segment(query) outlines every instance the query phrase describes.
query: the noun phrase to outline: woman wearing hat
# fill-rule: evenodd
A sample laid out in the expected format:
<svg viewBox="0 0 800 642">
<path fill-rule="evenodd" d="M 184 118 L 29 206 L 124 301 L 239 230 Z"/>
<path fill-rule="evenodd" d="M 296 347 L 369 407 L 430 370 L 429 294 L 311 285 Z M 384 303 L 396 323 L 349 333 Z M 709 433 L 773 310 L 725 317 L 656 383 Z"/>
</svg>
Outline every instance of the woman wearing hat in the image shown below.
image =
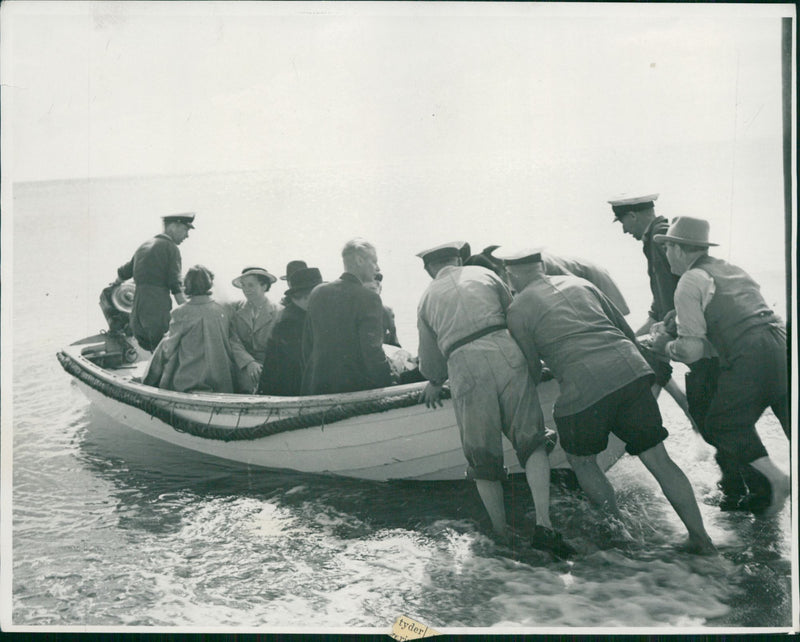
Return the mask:
<svg viewBox="0 0 800 642">
<path fill-rule="evenodd" d="M 172 311 L 168 332 L 156 347 L 143 381 L 147 385 L 180 392 L 200 391 L 230 393 L 234 391 L 234 370 L 232 349 L 229 337 L 229 317 L 226 308 L 212 299 L 213 273 L 202 265 L 195 265 L 187 271 L 184 281 L 184 292 L 189 300 Z"/>
<path fill-rule="evenodd" d="M 232 281 L 233 285 L 243 291 L 246 300 L 233 303 L 230 308 L 231 316 L 230 336 L 235 363 L 238 369 L 236 392 L 250 394 L 254 393 L 258 384 L 266 351 L 267 342 L 277 319 L 279 308 L 267 298 L 266 294 L 277 278 L 261 267 L 245 267 L 241 274 Z"/>
<path fill-rule="evenodd" d="M 302 340 L 308 302 L 311 291 L 323 281 L 320 272 L 316 267 L 296 269 L 290 273 L 287 269 L 289 287 L 286 291 L 284 299 L 286 307 L 280 312 L 279 317 L 268 340 L 258 390 L 259 394 L 270 395 L 293 396 L 300 395 L 303 369 L 302 364 Z"/>
</svg>

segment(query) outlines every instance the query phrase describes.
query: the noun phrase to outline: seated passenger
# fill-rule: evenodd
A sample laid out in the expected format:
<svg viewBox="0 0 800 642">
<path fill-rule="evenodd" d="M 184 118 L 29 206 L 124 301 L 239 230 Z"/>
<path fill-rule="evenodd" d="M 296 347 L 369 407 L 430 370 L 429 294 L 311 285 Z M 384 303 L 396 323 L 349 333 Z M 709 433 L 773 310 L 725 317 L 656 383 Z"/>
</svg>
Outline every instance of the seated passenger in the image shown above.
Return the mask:
<svg viewBox="0 0 800 642">
<path fill-rule="evenodd" d="M 287 270 L 289 287 L 284 294 L 284 307 L 280 312 L 266 346 L 265 355 L 257 394 L 292 396 L 300 395 L 303 369 L 302 358 L 302 340 L 308 300 L 313 288 L 323 282 L 319 269 L 313 268 L 300 268 L 293 271 Z"/>
<path fill-rule="evenodd" d="M 287 263 L 285 271 L 286 273 L 279 278 L 283 281 L 288 281 L 288 280 L 292 273 L 300 269 L 303 269 L 308 267 L 307 263 L 303 260 L 292 260 Z"/>
<path fill-rule="evenodd" d="M 172 311 L 168 331 L 156 348 L 143 380 L 145 384 L 180 392 L 221 392 L 230 393 L 234 391 L 234 369 L 232 349 L 229 339 L 229 317 L 225 307 L 215 302 L 211 297 L 214 274 L 202 265 L 195 265 L 188 270 L 184 278 L 186 302 Z"/>
<path fill-rule="evenodd" d="M 261 267 L 247 267 L 231 282 L 234 286 L 243 290 L 246 300 L 231 304 L 231 330 L 230 339 L 237 371 L 236 380 L 236 392 L 250 394 L 254 393 L 258 385 L 265 356 L 267 342 L 277 319 L 279 308 L 268 299 L 266 294 L 277 278 Z"/>
<path fill-rule="evenodd" d="M 383 343 L 401 348 L 397 335 L 394 311 L 389 307 L 383 304 Z M 382 291 L 382 285 L 383 275 L 379 273 L 375 275 L 375 279 L 364 284 L 365 287 L 375 292 L 380 296 Z"/>
<path fill-rule="evenodd" d="M 309 300 L 303 338 L 303 355 L 304 367 L 302 393 L 310 395 L 341 393 L 387 387 L 393 383 L 390 367 L 383 350 L 382 304 L 379 296 L 365 288 L 363 284 L 373 280 L 380 271 L 375 246 L 362 239 L 353 239 L 345 244 L 342 255 L 345 271 L 339 279 L 315 287 Z"/>
</svg>

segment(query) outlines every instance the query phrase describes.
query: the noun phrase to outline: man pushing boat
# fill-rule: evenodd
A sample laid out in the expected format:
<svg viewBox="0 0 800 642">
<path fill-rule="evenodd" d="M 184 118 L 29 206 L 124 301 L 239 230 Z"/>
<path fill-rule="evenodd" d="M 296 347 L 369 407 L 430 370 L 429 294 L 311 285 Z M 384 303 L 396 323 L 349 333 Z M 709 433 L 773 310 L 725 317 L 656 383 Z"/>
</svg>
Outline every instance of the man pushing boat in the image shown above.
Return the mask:
<svg viewBox="0 0 800 642">
<path fill-rule="evenodd" d="M 543 360 L 559 382 L 560 394 L 554 406 L 554 416 L 561 444 L 582 488 L 591 501 L 619 518 L 614 490 L 597 463 L 596 456 L 605 449 L 611 431 L 624 441 L 628 452 L 638 457 L 653 476 L 689 532 L 685 550 L 708 555 L 716 550 L 707 533 L 689 480 L 669 456 L 663 444 L 668 433 L 663 426 L 659 408 L 650 390 L 654 372 L 639 352 L 633 332 L 615 306 L 588 281 L 571 275 L 549 276 L 545 274 L 540 250 L 507 250 L 499 247 L 492 255 L 504 262 L 509 279 L 517 294 L 507 313 L 509 330 L 527 358 L 528 365 L 535 377 Z"/>
<path fill-rule="evenodd" d="M 506 520 L 501 481 L 504 477 L 502 434 L 508 437 L 526 474 L 535 507 L 536 525 L 531 543 L 533 547 L 550 551 L 558 557 L 569 557 L 574 551 L 552 527 L 549 514 L 550 474 L 544 419 L 535 383 L 530 374 L 524 356 L 506 328 L 505 312 L 513 299 L 509 289 L 495 273 L 481 266 L 462 266 L 461 252 L 464 243 L 454 242 L 418 253 L 433 281 L 422 295 L 418 308 L 419 354 L 420 371 L 429 381 L 421 396 L 429 408 L 439 404 L 443 384 L 448 378 L 463 450 L 468 463 L 467 476 L 475 480 L 480 497 L 490 517 L 495 534 L 503 542 L 511 541 L 511 532 Z"/>
</svg>

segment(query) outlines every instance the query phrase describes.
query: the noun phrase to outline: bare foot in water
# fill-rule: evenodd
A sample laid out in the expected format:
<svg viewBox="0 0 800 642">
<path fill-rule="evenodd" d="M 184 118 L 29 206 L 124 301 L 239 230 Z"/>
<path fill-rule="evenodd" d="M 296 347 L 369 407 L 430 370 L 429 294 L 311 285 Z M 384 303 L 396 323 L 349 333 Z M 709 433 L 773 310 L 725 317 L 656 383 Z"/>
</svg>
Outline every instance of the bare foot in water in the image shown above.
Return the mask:
<svg viewBox="0 0 800 642">
<path fill-rule="evenodd" d="M 762 512 L 758 514 L 762 517 L 768 517 L 776 515 L 780 512 L 790 494 L 789 477 L 783 476 L 778 484 L 771 484 L 771 504 Z"/>
<path fill-rule="evenodd" d="M 698 538 L 690 535 L 682 544 L 678 546 L 678 550 L 691 554 L 697 555 L 710 556 L 718 554 L 717 550 L 710 538 Z"/>
</svg>

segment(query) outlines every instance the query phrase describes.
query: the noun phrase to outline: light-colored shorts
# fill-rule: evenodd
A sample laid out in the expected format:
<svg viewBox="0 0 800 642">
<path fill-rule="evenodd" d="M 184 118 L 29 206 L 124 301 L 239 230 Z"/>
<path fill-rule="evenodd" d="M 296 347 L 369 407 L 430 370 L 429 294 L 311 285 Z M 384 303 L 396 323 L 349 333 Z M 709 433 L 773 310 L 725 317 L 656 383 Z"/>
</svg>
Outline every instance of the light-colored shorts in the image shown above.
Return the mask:
<svg viewBox="0 0 800 642">
<path fill-rule="evenodd" d="M 502 434 L 509 439 L 523 468 L 530 455 L 546 442 L 545 424 L 535 384 L 529 373 L 526 357 L 505 329 L 482 337 L 458 349 L 449 356 L 448 373 L 455 412 L 459 427 L 462 445 L 468 464 L 467 476 L 471 479 L 500 480 L 504 478 Z"/>
</svg>

